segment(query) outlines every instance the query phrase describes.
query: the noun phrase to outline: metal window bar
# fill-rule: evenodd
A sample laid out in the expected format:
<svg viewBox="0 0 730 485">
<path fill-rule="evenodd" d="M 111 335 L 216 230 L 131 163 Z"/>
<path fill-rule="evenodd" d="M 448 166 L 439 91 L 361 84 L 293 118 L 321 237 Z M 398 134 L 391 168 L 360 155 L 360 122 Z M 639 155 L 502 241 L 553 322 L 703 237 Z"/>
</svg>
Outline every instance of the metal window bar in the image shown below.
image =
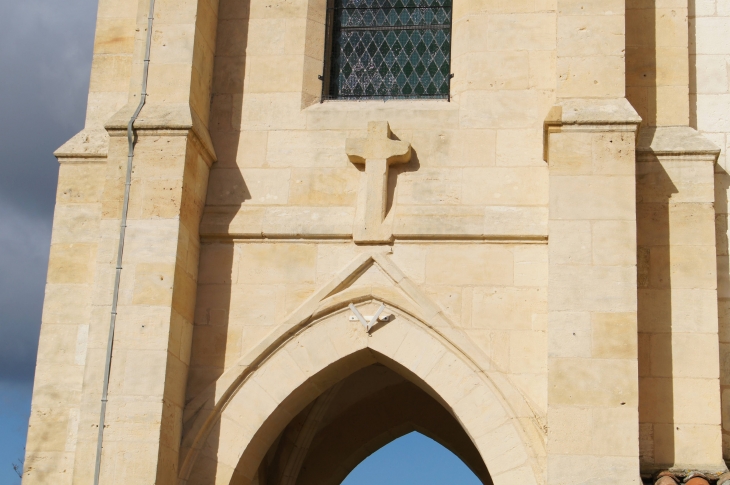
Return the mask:
<svg viewBox="0 0 730 485">
<path fill-rule="evenodd" d="M 352 4 L 354 0 L 329 0 L 326 18 L 326 36 L 323 74 L 319 77 L 322 82 L 322 100 L 397 99 L 430 98 L 450 100 L 451 31 L 452 18 L 451 3 L 434 1 L 429 5 L 405 5 L 399 0 L 370 0 L 371 5 L 342 6 Z"/>
</svg>

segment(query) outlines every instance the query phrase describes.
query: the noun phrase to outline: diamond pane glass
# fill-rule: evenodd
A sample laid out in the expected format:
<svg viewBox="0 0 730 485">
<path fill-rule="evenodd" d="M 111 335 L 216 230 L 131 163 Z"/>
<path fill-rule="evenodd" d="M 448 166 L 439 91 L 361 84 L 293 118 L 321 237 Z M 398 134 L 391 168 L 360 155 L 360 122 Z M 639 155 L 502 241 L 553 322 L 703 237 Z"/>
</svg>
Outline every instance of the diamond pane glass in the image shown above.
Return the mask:
<svg viewBox="0 0 730 485">
<path fill-rule="evenodd" d="M 331 46 L 331 67 L 327 99 L 412 98 L 447 98 L 449 94 L 451 42 L 451 0 L 335 0 L 335 4 L 329 13 L 332 17 Z"/>
</svg>

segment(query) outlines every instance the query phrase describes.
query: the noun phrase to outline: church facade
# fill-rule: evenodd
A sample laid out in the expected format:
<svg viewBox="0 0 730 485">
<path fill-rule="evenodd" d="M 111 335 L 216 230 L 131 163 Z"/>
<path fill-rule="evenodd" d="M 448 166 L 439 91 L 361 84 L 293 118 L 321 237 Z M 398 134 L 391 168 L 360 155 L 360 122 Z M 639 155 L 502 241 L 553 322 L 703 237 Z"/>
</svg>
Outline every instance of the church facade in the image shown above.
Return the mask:
<svg viewBox="0 0 730 485">
<path fill-rule="evenodd" d="M 730 458 L 730 261 L 728 249 L 730 94 L 730 2 L 716 0 L 100 0 L 85 129 L 57 151 L 60 171 L 23 485 L 337 485 L 368 455 L 406 432 L 419 431 L 451 449 L 486 485 L 568 485 L 730 483 L 725 460 Z"/>
</svg>

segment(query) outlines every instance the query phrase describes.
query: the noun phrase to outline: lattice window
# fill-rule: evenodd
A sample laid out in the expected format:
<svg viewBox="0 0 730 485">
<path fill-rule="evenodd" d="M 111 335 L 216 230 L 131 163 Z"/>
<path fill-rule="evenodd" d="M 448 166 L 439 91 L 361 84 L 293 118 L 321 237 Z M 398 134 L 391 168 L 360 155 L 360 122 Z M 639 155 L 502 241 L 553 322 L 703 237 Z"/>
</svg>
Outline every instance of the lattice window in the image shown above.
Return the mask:
<svg viewBox="0 0 730 485">
<path fill-rule="evenodd" d="M 327 35 L 323 84 L 323 99 L 445 98 L 449 98 L 451 50 L 451 29 L 452 13 L 451 0 L 331 0 L 327 13 Z"/>
</svg>

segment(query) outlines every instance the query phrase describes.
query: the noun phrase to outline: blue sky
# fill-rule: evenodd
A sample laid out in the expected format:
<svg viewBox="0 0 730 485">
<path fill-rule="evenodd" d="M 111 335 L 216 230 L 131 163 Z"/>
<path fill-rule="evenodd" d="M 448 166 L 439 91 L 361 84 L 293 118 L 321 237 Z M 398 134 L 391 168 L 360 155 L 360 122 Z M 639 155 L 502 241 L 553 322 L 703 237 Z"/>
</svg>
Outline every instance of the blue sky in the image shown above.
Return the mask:
<svg viewBox="0 0 730 485">
<path fill-rule="evenodd" d="M 459 458 L 436 442 L 418 433 L 414 432 L 400 438 L 378 450 L 356 467 L 341 485 L 481 485 L 480 481 Z"/>
<path fill-rule="evenodd" d="M 0 485 L 15 485 L 21 483 L 11 465 L 23 456 L 40 322 L 58 168 L 53 151 L 83 128 L 92 51 L 97 0 L 0 0 L 0 171 Z M 457 457 L 431 440 L 419 434 L 410 434 L 381 449 L 360 465 L 345 481 L 343 485 L 422 485 L 441 484 L 478 485 L 479 481 Z"/>
</svg>

